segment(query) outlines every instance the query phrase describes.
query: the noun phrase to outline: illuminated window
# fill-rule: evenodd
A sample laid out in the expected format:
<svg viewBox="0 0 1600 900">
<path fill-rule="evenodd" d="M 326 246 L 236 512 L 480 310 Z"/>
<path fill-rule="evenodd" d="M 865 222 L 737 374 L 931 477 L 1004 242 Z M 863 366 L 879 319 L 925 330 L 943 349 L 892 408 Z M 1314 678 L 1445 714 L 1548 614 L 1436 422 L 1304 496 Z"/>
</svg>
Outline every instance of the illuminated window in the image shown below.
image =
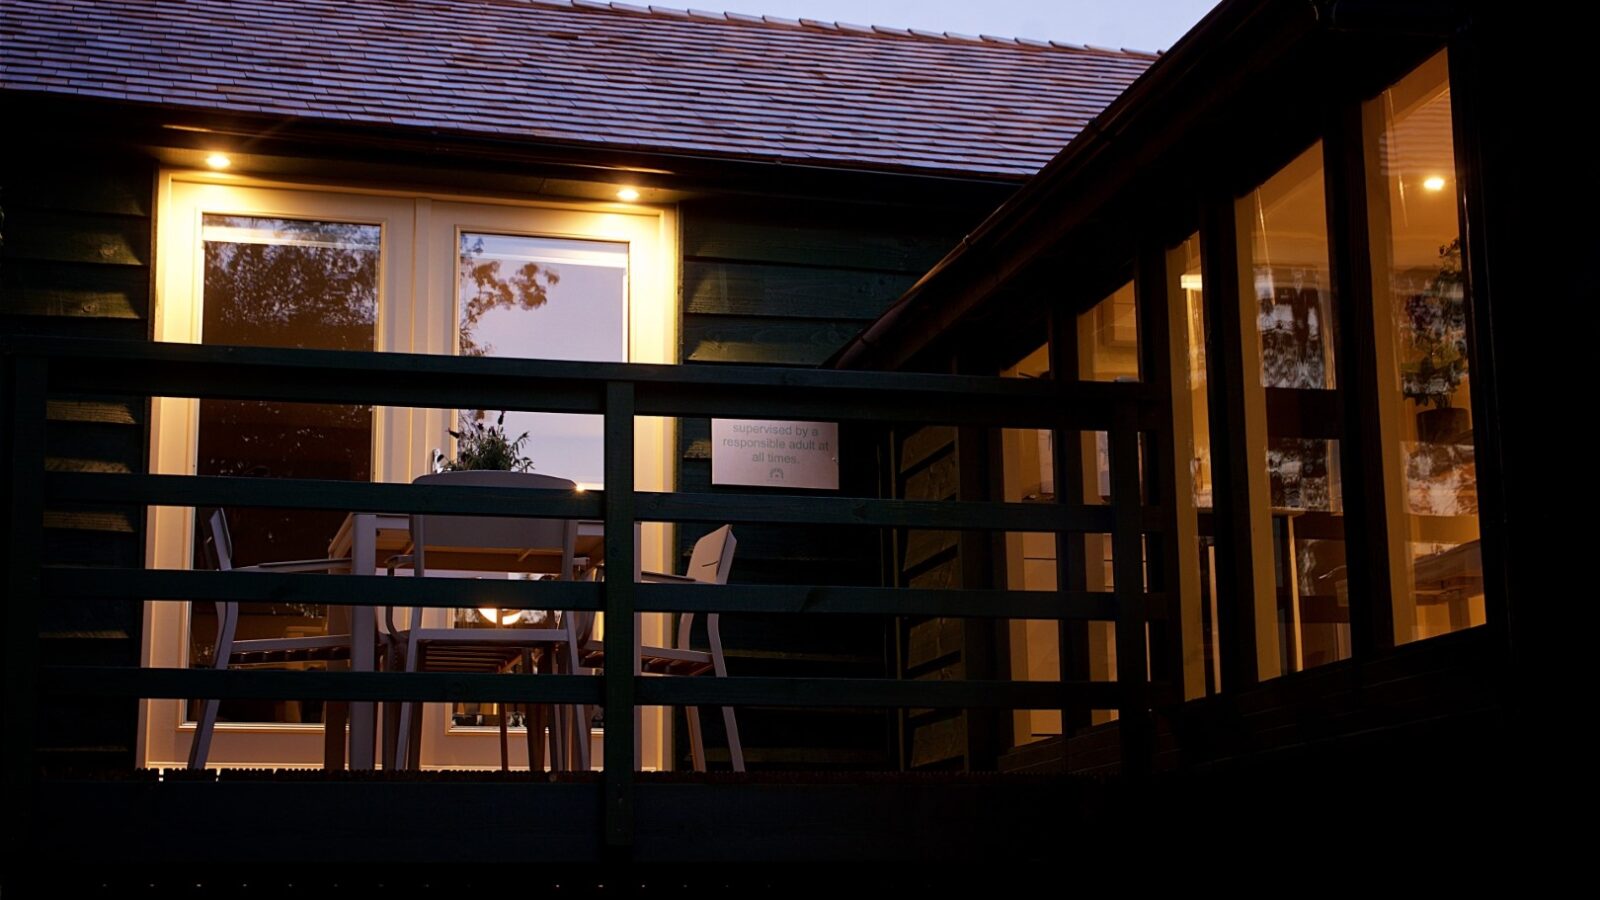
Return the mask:
<svg viewBox="0 0 1600 900">
<path fill-rule="evenodd" d="M 1471 383 L 1467 336 L 1469 294 L 1462 264 L 1447 58 L 1442 51 L 1365 105 L 1364 109 L 1376 343 L 1379 356 L 1379 425 L 1384 447 L 1383 474 L 1396 642 L 1406 642 L 1484 623 L 1485 617 L 1471 406 Z"/>
</svg>

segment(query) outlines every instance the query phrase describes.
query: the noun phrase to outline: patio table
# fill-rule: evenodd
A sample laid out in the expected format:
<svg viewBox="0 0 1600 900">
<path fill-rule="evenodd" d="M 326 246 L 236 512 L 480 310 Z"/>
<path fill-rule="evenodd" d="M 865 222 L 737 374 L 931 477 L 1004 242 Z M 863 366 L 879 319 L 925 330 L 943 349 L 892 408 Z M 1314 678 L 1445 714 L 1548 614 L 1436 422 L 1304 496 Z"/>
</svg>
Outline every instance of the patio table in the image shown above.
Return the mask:
<svg viewBox="0 0 1600 900">
<path fill-rule="evenodd" d="M 329 557 L 352 559 L 351 575 L 375 575 L 386 568 L 387 559 L 410 550 L 409 516 L 402 513 L 349 513 L 329 545 Z M 481 550 L 472 548 L 435 548 L 429 547 L 429 570 L 492 571 L 555 574 L 560 566 L 560 548 L 527 548 L 519 552 Z M 353 770 L 373 770 L 376 758 L 377 704 L 369 700 L 347 703 L 349 722 L 349 767 Z M 354 642 L 349 667 L 354 671 L 376 671 L 377 607 L 367 605 L 340 607 L 349 617 L 348 628 Z M 603 552 L 604 524 L 598 520 L 580 520 L 576 554 L 598 560 Z M 344 768 L 344 746 L 338 735 L 343 730 L 338 709 L 330 707 L 327 725 L 328 737 L 325 747 L 325 766 L 330 769 Z M 339 630 L 343 622 L 330 621 L 330 630 Z"/>
</svg>

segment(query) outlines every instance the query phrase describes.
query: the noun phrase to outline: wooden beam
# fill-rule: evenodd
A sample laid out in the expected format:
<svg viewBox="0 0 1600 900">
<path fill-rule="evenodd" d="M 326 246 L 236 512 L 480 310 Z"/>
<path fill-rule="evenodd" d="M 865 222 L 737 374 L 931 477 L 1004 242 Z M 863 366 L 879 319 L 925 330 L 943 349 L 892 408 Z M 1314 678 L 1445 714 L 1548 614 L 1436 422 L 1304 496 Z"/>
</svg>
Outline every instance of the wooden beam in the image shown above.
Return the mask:
<svg viewBox="0 0 1600 900">
<path fill-rule="evenodd" d="M 638 560 L 634 530 L 635 514 L 634 471 L 635 394 L 632 383 L 620 381 L 607 384 L 604 432 L 605 521 L 605 569 L 614 576 L 604 582 L 605 640 L 610 650 L 604 676 L 604 703 L 606 714 L 603 773 L 603 843 L 609 857 L 625 859 L 631 852 L 634 824 L 634 776 L 638 737 L 635 716 L 635 674 L 639 667 L 638 624 L 634 616 L 635 572 Z M 580 729 L 580 741 L 588 730 Z"/>
<path fill-rule="evenodd" d="M 512 678 L 486 673 L 432 673 L 291 671 L 271 669 L 133 668 L 97 666 L 51 666 L 40 669 L 40 693 L 50 696 L 188 699 L 198 697 L 261 699 L 330 699 L 388 701 L 596 704 L 610 697 L 609 678 L 574 675 L 541 675 L 536 678 Z M 1064 693 L 1074 706 L 1115 707 L 1126 692 L 1111 682 L 1030 682 L 979 680 L 940 681 L 863 678 L 625 676 L 629 699 L 640 705 L 915 708 L 1059 709 Z M 624 744 L 623 770 L 632 772 L 632 741 Z M 614 724 L 608 723 L 607 738 L 615 738 Z"/>
<path fill-rule="evenodd" d="M 1207 381 L 1209 387 L 1216 559 L 1215 575 L 1220 622 L 1215 623 L 1222 660 L 1222 683 L 1228 691 L 1242 689 L 1278 672 L 1275 664 L 1263 670 L 1259 655 L 1266 651 L 1276 660 L 1276 643 L 1260 648 L 1255 582 L 1255 547 L 1251 519 L 1251 503 L 1266 503 L 1266 497 L 1254 497 L 1250 486 L 1253 468 L 1266 464 L 1249 456 L 1246 438 L 1245 380 L 1260 377 L 1256 371 L 1247 368 L 1241 343 L 1245 328 L 1255 328 L 1254 320 L 1244 318 L 1241 307 L 1241 253 L 1232 196 L 1213 198 L 1202 210 L 1201 245 L 1205 284 Z"/>
<path fill-rule="evenodd" d="M 370 605 L 378 598 L 386 605 L 463 609 L 467 608 L 603 610 L 600 583 L 477 579 L 391 580 L 384 576 L 222 572 L 198 570 L 159 570 L 50 566 L 43 570 L 43 594 L 51 602 L 231 601 L 265 603 L 309 603 L 333 606 Z M 635 609 L 641 612 L 712 612 L 841 615 L 897 615 L 1114 621 L 1119 612 L 1111 592 L 901 588 L 793 585 L 699 585 L 643 584 L 635 586 Z M 1148 593 L 1144 599 L 1152 621 L 1167 616 L 1168 597 L 1160 593 Z"/>
<path fill-rule="evenodd" d="M 1205 695 L 1203 638 L 1200 615 L 1198 518 L 1189 454 L 1178 450 L 1193 441 L 1192 410 L 1188 378 L 1187 312 L 1176 266 L 1171 265 L 1166 247 L 1148 246 L 1139 257 L 1135 275 L 1142 377 L 1155 388 L 1165 390 L 1169 415 L 1163 425 L 1148 431 L 1143 456 L 1147 503 L 1159 506 L 1166 515 L 1160 525 L 1146 534 L 1147 567 L 1154 582 L 1148 587 L 1162 591 L 1170 604 L 1165 621 L 1151 630 L 1159 668 L 1156 675 L 1180 686 L 1180 699 L 1194 699 Z"/>
<path fill-rule="evenodd" d="M 1149 773 L 1154 746 L 1149 707 L 1150 698 L 1147 647 L 1147 626 L 1144 608 L 1145 563 L 1142 524 L 1139 513 L 1142 488 L 1139 462 L 1140 436 L 1132 411 L 1107 435 L 1112 499 L 1116 520 L 1112 535 L 1114 583 L 1119 612 L 1116 627 L 1117 682 L 1122 774 L 1127 777 L 1139 778 Z"/>
<path fill-rule="evenodd" d="M 1082 440 L 1079 429 L 1058 427 L 1052 430 L 1052 463 L 1057 505 L 1069 508 L 1084 505 Z M 1076 312 L 1063 301 L 1051 305 L 1049 324 L 1050 378 L 1056 382 L 1079 384 L 1079 362 Z M 1057 532 L 1055 536 L 1057 589 L 1061 594 L 1087 592 L 1087 536 L 1081 533 Z M 1061 682 L 1089 681 L 1091 670 L 1089 656 L 1089 627 L 1086 623 L 1063 620 L 1058 629 L 1058 672 Z M 1061 710 L 1064 751 L 1074 730 L 1091 725 L 1092 711 L 1065 704 Z"/>
<path fill-rule="evenodd" d="M 7 355 L 0 362 L 4 369 L 4 382 L 0 384 L 6 415 L 7 512 L 5 530 L 7 544 L 4 624 L 5 672 L 3 721 L 4 773 L 6 807 L 29 822 L 37 817 L 37 746 L 39 641 L 44 505 L 41 477 L 45 464 L 45 434 L 47 362 L 39 358 L 20 358 Z M 8 869 L 14 872 L 22 870 L 34 845 L 32 835 L 24 828 L 24 833 L 7 852 Z"/>
<path fill-rule="evenodd" d="M 385 701 L 597 704 L 603 699 L 603 679 L 577 675 L 542 675 L 532 678 L 513 678 L 491 673 L 300 671 L 272 669 L 147 668 L 95 666 L 49 666 L 40 671 L 41 694 L 66 697 L 308 699 Z"/>
<path fill-rule="evenodd" d="M 51 388 L 56 391 L 316 403 L 352 403 L 444 409 L 487 406 L 503 409 L 601 414 L 607 383 L 633 382 L 637 414 L 659 416 L 830 417 L 874 421 L 1049 427 L 1064 419 L 1074 428 L 1105 428 L 1116 408 L 1129 402 L 1155 415 L 1154 394 L 1145 385 L 1130 383 L 1070 383 L 979 376 L 744 366 L 676 366 L 630 363 L 606 363 L 161 343 L 5 337 L 0 346 L 19 355 L 47 356 L 65 363 L 51 369 Z"/>
<path fill-rule="evenodd" d="M 1121 694 L 1117 684 L 1106 682 L 1034 682 L 975 680 L 911 680 L 844 678 L 775 678 L 733 676 L 724 678 L 646 677 L 637 681 L 638 701 L 646 705 L 712 705 L 814 707 L 982 709 L 1060 709 L 1064 696 L 1076 707 L 1109 708 L 1116 705 Z"/>
<path fill-rule="evenodd" d="M 1369 227 L 1365 133 L 1361 103 L 1353 100 L 1332 106 L 1324 142 L 1326 212 L 1331 251 L 1331 279 L 1339 332 L 1335 347 L 1336 382 L 1345 414 L 1333 420 L 1343 427 L 1339 446 L 1352 656 L 1368 656 L 1394 645 L 1394 618 L 1396 549 L 1403 554 L 1404 472 L 1385 460 L 1390 454 L 1382 426 L 1389 413 L 1397 414 L 1398 384 L 1393 395 L 1387 395 L 1378 360 L 1392 353 L 1378 343 L 1392 336 L 1389 322 L 1379 322 Z M 1381 269 L 1386 284 L 1389 270 L 1386 260 Z"/>
</svg>

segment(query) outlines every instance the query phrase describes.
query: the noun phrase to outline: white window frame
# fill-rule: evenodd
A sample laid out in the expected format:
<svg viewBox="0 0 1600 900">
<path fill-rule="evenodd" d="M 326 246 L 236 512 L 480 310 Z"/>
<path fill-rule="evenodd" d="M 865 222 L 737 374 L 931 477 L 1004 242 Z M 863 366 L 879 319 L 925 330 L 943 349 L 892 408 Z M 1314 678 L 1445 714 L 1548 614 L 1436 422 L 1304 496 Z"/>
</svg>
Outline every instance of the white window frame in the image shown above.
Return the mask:
<svg viewBox="0 0 1600 900">
<path fill-rule="evenodd" d="M 199 344 L 202 319 L 201 219 L 207 213 L 368 223 L 383 226 L 375 348 L 379 352 L 455 353 L 457 348 L 456 259 L 461 231 L 628 243 L 627 347 L 631 362 L 677 363 L 679 309 L 678 223 L 674 207 L 463 195 L 302 184 L 203 171 L 165 170 L 159 174 L 154 340 Z M 321 767 L 324 730 L 320 724 L 219 723 L 208 764 L 221 767 Z M 374 418 L 373 476 L 376 481 L 404 482 L 429 470 L 433 448 L 448 446 L 451 411 L 376 408 Z M 497 729 L 451 727 L 443 704 L 427 704 L 421 762 L 424 767 L 498 768 Z M 166 474 L 195 474 L 199 402 L 188 398 L 152 398 L 151 472 Z M 184 700 L 154 699 L 140 701 L 139 765 L 156 768 L 184 766 L 195 725 L 184 721 Z M 152 600 L 145 607 L 141 662 L 144 666 L 187 667 L 190 603 Z M 636 486 L 641 491 L 672 490 L 674 420 L 642 417 L 636 421 Z M 150 568 L 189 568 L 193 509 L 153 506 L 148 513 L 146 560 Z M 664 768 L 670 756 L 670 715 L 644 709 L 641 738 L 644 768 Z M 651 523 L 643 527 L 641 553 L 646 568 L 671 571 L 671 527 Z M 666 615 L 643 615 L 642 639 L 657 642 L 666 637 Z M 513 765 L 523 759 L 525 741 L 512 741 Z M 430 625 L 445 623 L 449 611 L 432 609 Z"/>
</svg>

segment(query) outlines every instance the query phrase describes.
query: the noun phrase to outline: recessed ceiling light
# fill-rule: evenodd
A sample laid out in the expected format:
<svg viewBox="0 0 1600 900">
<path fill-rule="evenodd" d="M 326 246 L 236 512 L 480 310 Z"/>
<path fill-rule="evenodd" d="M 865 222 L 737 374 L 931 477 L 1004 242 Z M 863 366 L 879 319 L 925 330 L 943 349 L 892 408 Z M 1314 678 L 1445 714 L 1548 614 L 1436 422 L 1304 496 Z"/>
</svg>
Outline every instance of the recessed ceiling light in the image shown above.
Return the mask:
<svg viewBox="0 0 1600 900">
<path fill-rule="evenodd" d="M 621 188 L 617 193 L 618 199 L 627 202 L 633 202 L 638 200 L 640 196 L 639 192 L 635 189 L 630 187 Z"/>
<path fill-rule="evenodd" d="M 212 153 L 206 157 L 205 162 L 208 166 L 214 169 L 226 169 L 231 165 L 231 161 L 229 157 L 221 153 Z"/>
<path fill-rule="evenodd" d="M 1443 176 L 1433 175 L 1424 179 L 1423 186 L 1426 190 L 1433 192 L 1438 192 L 1444 189 L 1446 182 Z"/>
</svg>

